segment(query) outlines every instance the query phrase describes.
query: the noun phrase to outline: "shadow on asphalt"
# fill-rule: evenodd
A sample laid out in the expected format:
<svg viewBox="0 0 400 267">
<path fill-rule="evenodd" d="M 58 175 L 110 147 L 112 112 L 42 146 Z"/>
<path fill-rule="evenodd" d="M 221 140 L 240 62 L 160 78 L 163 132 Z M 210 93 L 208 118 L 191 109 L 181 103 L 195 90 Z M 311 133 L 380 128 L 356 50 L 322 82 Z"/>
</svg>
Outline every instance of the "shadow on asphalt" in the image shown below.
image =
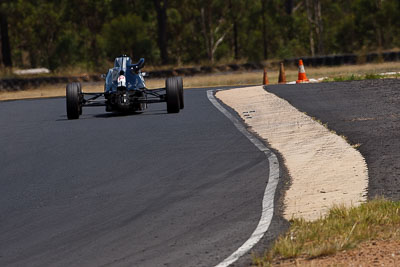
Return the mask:
<svg viewBox="0 0 400 267">
<path fill-rule="evenodd" d="M 135 112 L 127 113 L 117 112 L 107 113 L 97 114 L 92 117 L 99 118 L 113 118 L 118 117 L 137 116 L 148 116 L 163 115 L 167 114 L 167 111 L 165 110 L 151 110 L 153 111 Z"/>
<path fill-rule="evenodd" d="M 83 114 L 83 116 L 78 120 L 84 120 L 98 118 L 108 119 L 120 117 L 137 116 L 153 116 L 166 115 L 168 114 L 166 110 L 154 110 L 150 111 L 138 112 L 127 113 L 117 112 L 107 113 L 103 113 L 92 115 L 87 115 Z M 67 116 L 65 115 L 61 115 L 59 119 L 55 120 L 58 122 L 63 121 L 68 121 Z"/>
</svg>

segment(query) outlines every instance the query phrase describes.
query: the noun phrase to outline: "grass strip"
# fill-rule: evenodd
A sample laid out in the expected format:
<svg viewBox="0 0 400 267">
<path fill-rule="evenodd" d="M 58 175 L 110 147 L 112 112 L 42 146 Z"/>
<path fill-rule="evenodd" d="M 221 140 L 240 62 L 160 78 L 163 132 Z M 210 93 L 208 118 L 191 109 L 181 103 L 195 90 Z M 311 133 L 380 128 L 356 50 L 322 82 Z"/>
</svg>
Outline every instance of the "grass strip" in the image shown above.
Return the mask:
<svg viewBox="0 0 400 267">
<path fill-rule="evenodd" d="M 368 73 L 364 75 L 357 75 L 353 74 L 345 76 L 340 76 L 328 78 L 324 79 L 323 82 L 337 82 L 350 81 L 369 80 L 377 79 L 390 78 L 399 78 L 400 76 L 399 74 L 391 75 L 385 75 L 370 73 Z"/>
<path fill-rule="evenodd" d="M 277 239 L 270 250 L 262 256 L 253 256 L 253 264 L 257 266 L 270 266 L 283 260 L 301 257 L 307 259 L 311 259 L 334 254 L 339 251 L 354 248 L 361 242 L 380 239 L 385 240 L 399 239 L 400 235 L 400 202 L 395 202 L 382 199 L 376 199 L 356 207 L 347 208 L 343 206 L 336 206 L 332 208 L 328 214 L 324 217 L 312 222 L 308 222 L 302 219 L 292 219 L 289 231 Z"/>
</svg>

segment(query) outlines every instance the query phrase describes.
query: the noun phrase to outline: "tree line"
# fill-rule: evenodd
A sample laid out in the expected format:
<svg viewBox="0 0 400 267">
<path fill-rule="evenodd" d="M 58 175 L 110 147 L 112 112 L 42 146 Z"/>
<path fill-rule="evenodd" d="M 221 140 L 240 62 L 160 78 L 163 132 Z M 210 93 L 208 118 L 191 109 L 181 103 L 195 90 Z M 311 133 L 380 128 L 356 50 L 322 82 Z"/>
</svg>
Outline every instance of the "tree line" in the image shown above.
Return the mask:
<svg viewBox="0 0 400 267">
<path fill-rule="evenodd" d="M 103 69 L 105 64 L 118 55 L 124 53 L 130 55 L 135 59 L 143 57 L 152 65 L 210 64 L 240 60 L 247 61 L 259 61 L 300 56 L 345 53 L 362 53 L 392 49 L 400 47 L 400 0 L 203 0 L 28 0 L 0 0 L 1 63 L 3 67 L 46 67 L 53 70 L 79 66 L 91 70 Z"/>
</svg>

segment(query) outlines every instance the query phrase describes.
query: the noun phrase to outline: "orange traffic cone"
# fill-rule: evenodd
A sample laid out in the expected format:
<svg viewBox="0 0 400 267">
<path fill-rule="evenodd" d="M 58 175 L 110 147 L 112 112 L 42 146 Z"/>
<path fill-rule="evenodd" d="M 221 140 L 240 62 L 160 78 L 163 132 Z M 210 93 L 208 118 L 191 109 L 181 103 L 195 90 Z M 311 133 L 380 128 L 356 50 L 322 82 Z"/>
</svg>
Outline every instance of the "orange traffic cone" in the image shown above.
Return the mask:
<svg viewBox="0 0 400 267">
<path fill-rule="evenodd" d="M 281 84 L 286 84 L 286 77 L 283 63 L 281 61 L 280 65 L 280 69 L 278 83 Z"/>
<path fill-rule="evenodd" d="M 308 82 L 309 80 L 307 79 L 303 63 L 303 62 L 300 58 L 299 62 L 299 66 L 298 79 L 296 82 L 297 83 Z"/>
<path fill-rule="evenodd" d="M 268 80 L 266 68 L 264 68 L 263 84 L 264 85 L 268 85 L 269 84 L 269 80 Z"/>
</svg>

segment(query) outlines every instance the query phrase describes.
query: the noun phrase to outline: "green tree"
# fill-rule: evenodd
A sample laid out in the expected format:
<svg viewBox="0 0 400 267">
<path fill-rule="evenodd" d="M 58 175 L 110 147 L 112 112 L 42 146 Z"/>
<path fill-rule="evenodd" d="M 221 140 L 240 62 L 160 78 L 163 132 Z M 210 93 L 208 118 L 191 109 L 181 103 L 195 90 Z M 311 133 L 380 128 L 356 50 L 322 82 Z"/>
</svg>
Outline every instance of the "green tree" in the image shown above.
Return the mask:
<svg viewBox="0 0 400 267">
<path fill-rule="evenodd" d="M 2 61 L 5 67 L 12 67 L 12 61 L 10 44 L 8 26 L 9 28 L 8 22 L 8 18 L 7 11 L 10 7 L 10 3 L 7 1 L 0 1 L 0 28 L 1 50 Z"/>
<path fill-rule="evenodd" d="M 15 4 L 12 21 L 11 23 L 13 26 L 11 30 L 13 38 L 12 41 L 12 46 L 19 51 L 17 53 L 23 63 L 21 51 L 25 51 L 28 53 L 29 65 L 33 67 L 42 66 L 46 66 L 54 69 L 58 67 L 60 62 L 57 59 L 57 55 L 55 54 L 60 30 L 63 26 L 61 19 L 61 15 L 63 11 L 59 7 L 55 2 L 41 0 L 37 1 L 26 1 L 19 0 Z"/>
<path fill-rule="evenodd" d="M 318 54 L 364 52 L 397 48 L 400 44 L 400 0 L 261 0 L 257 1 L 247 0 L 152 0 L 52 0 L 0 0 L 2 48 L 2 61 L 9 66 L 7 54 L 17 67 L 29 67 L 44 66 L 53 70 L 78 65 L 92 70 L 101 69 L 118 54 L 127 53 L 136 58 L 145 57 L 150 64 L 198 64 L 206 61 L 213 63 L 222 60 L 248 60 L 253 61 Z"/>
<path fill-rule="evenodd" d="M 126 14 L 128 15 L 119 16 L 104 24 L 102 32 L 98 37 L 101 47 L 105 52 L 106 56 L 112 58 L 121 54 L 128 54 L 132 57 L 137 59 L 141 57 L 145 57 L 151 61 L 155 61 L 154 52 L 154 43 L 150 37 L 146 33 L 149 27 L 139 16 L 132 14 Z"/>
<path fill-rule="evenodd" d="M 166 0 L 153 0 L 154 4 L 157 15 L 158 38 L 158 46 L 160 51 L 161 59 L 162 64 L 168 64 L 169 62 L 168 51 L 168 20 L 167 15 L 168 1 Z"/>
</svg>

